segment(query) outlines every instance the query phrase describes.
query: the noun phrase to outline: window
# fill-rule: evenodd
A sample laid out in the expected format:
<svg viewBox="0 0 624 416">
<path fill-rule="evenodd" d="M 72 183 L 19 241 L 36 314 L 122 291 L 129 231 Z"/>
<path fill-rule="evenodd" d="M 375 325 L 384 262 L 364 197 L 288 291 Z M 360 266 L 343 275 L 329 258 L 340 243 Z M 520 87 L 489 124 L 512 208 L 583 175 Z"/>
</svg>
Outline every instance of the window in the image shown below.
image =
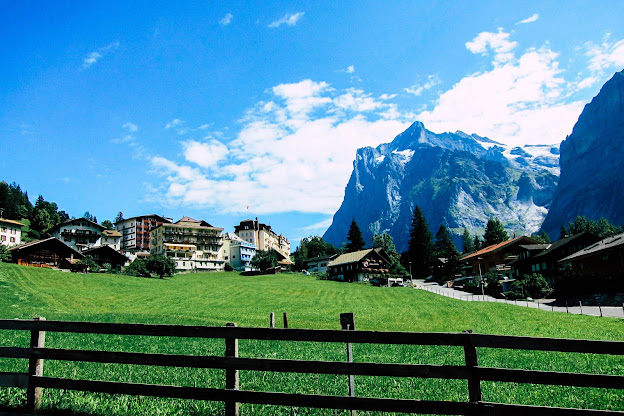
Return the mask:
<svg viewBox="0 0 624 416">
<path fill-rule="evenodd" d="M 11 237 L 10 240 L 10 242 L 15 243 L 15 237 Z"/>
<path fill-rule="evenodd" d="M 7 236 L 4 235 L 0 236 L 0 241 L 6 241 L 6 237 Z"/>
</svg>

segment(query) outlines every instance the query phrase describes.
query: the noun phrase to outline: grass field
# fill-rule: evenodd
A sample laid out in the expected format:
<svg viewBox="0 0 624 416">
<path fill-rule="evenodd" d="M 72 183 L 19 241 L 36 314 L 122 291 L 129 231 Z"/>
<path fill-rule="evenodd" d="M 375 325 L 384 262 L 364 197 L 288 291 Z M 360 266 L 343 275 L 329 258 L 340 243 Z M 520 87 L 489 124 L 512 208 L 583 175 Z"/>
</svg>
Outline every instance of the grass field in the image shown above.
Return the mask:
<svg viewBox="0 0 624 416">
<path fill-rule="evenodd" d="M 43 317 L 52 320 L 218 325 L 234 321 L 240 326 L 267 327 L 270 312 L 275 312 L 279 324 L 282 312 L 288 312 L 289 327 L 339 329 L 339 313 L 354 312 L 357 330 L 379 330 L 453 332 L 471 329 L 479 333 L 624 341 L 624 320 L 554 313 L 509 305 L 461 301 L 407 288 L 379 288 L 365 285 L 318 281 L 311 277 L 290 274 L 247 277 L 232 273 L 179 275 L 163 280 L 114 275 L 81 275 L 0 263 L 0 319 Z M 92 394 L 64 391 L 44 390 L 44 414 L 67 413 L 101 415 L 194 415 L 223 413 L 222 403 Z M 166 367 L 150 367 L 61 362 L 46 362 L 44 375 L 89 379 L 211 387 L 224 387 L 223 370 L 189 370 Z M 483 382 L 484 400 L 539 405 L 624 410 L 623 391 Z M 77 335 L 50 333 L 45 340 L 47 347 L 190 354 L 223 355 L 223 341 L 113 336 Z M 484 349 L 479 351 L 480 365 L 486 366 L 624 375 L 624 357 L 576 354 L 520 352 Z M 357 393 L 362 396 L 414 398 L 432 400 L 467 400 L 466 382 L 456 381 L 356 377 Z M 241 389 L 347 395 L 345 376 L 282 374 L 259 372 L 241 372 Z M 463 350 L 455 347 L 429 347 L 354 345 L 355 361 L 396 362 L 463 365 Z M 240 341 L 240 356 L 304 359 L 344 360 L 344 345 L 278 342 Z M 347 414 L 335 411 L 242 405 L 243 414 Z M 0 408 L 16 409 L 23 405 L 24 391 L 0 387 Z M 3 331 L 0 335 L 0 345 L 27 346 L 27 335 Z M 0 371 L 27 371 L 25 360 L 0 360 Z"/>
</svg>

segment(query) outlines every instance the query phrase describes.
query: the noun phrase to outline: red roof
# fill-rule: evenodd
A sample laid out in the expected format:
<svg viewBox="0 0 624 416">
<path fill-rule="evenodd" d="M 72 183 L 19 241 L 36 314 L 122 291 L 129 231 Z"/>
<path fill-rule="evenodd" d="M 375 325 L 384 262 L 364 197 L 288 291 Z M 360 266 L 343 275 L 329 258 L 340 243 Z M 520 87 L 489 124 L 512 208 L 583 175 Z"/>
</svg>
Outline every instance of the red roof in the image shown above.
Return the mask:
<svg viewBox="0 0 624 416">
<path fill-rule="evenodd" d="M 479 256 L 494 252 L 504 247 L 509 245 L 522 239 L 533 241 L 530 237 L 524 236 L 520 236 L 513 239 L 508 240 L 494 245 L 489 246 L 478 251 L 461 258 L 462 261 L 471 259 L 475 257 L 479 257 Z"/>
</svg>

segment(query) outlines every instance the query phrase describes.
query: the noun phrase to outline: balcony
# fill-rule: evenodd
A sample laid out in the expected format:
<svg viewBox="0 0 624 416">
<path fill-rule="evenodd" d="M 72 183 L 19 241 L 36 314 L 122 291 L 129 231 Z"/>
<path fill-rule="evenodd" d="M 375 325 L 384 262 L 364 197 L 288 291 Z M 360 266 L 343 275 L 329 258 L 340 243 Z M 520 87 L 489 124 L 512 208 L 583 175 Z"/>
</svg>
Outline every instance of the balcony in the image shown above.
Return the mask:
<svg viewBox="0 0 624 416">
<path fill-rule="evenodd" d="M 100 234 L 92 231 L 82 230 L 64 230 L 61 232 L 61 236 L 66 237 L 79 237 L 88 238 L 86 237 L 95 238 L 99 238 Z"/>
</svg>

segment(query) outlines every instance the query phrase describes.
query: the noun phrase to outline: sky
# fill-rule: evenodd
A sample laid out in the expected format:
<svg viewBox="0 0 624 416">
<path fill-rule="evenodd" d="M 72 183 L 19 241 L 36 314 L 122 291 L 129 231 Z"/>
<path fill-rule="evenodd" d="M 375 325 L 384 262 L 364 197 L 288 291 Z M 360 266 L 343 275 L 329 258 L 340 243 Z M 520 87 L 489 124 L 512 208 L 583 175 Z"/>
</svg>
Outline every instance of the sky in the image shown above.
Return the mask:
<svg viewBox="0 0 624 416">
<path fill-rule="evenodd" d="M 616 71 L 624 69 L 624 3 L 620 1 L 407 1 L 307 2 L 221 1 L 45 2 L 0 0 L 0 180 L 18 183 L 33 202 L 39 194 L 76 218 L 88 211 L 102 221 L 123 212 L 125 218 L 155 213 L 176 219 L 186 216 L 202 219 L 229 232 L 242 220 L 256 217 L 290 239 L 293 251 L 302 237 L 324 234 L 342 201 L 357 149 L 387 143 L 417 120 L 436 133 L 461 130 L 511 145 L 560 143 L 569 134 L 582 109 Z"/>
</svg>

